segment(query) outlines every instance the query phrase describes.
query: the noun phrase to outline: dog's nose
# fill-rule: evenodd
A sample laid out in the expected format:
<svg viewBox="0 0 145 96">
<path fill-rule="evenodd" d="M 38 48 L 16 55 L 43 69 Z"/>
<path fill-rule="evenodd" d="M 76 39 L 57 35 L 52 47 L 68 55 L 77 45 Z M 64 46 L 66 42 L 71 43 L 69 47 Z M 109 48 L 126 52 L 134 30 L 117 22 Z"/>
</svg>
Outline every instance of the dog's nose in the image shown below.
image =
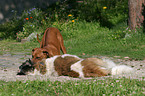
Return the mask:
<svg viewBox="0 0 145 96">
<path fill-rule="evenodd" d="M 17 73 L 17 75 L 27 75 L 24 73 L 19 69 Z"/>
<path fill-rule="evenodd" d="M 26 75 L 26 74 L 22 72 L 18 72 L 17 75 Z"/>
</svg>

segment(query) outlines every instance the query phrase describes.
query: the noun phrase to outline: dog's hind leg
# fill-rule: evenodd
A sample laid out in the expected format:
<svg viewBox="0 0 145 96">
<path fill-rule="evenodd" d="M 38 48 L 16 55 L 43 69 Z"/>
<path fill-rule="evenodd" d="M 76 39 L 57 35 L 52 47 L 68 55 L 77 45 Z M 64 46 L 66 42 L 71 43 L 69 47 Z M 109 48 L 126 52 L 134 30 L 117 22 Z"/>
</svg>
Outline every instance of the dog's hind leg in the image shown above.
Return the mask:
<svg viewBox="0 0 145 96">
<path fill-rule="evenodd" d="M 63 53 L 64 54 L 68 53 L 66 52 L 66 48 L 65 48 L 63 43 L 61 43 L 60 46 Z"/>
<path fill-rule="evenodd" d="M 60 49 L 62 50 L 63 54 L 64 54 L 68 53 L 66 52 L 66 48 L 64 46 L 63 38 L 61 34 L 57 34 L 60 35 L 56 37 L 58 38 L 60 45 Z"/>
</svg>

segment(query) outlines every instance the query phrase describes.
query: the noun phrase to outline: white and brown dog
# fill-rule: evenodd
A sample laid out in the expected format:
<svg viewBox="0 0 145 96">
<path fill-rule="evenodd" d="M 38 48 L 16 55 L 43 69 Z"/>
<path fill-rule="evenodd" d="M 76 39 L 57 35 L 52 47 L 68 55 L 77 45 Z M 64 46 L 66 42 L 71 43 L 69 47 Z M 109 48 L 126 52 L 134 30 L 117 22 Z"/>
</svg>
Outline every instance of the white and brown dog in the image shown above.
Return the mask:
<svg viewBox="0 0 145 96">
<path fill-rule="evenodd" d="M 79 77 L 98 77 L 110 75 L 116 75 L 128 73 L 132 73 L 133 72 L 133 68 L 130 67 L 125 65 L 116 65 L 113 61 L 105 59 L 91 58 L 82 59 L 77 56 L 73 55 L 66 54 L 62 55 L 59 55 L 43 60 L 40 62 L 36 64 L 31 64 L 30 62 L 29 67 L 27 63 L 27 68 L 25 64 L 23 64 L 18 68 L 20 68 L 20 72 L 18 72 L 18 75 L 39 75 L 56 76 L 62 76 Z"/>
</svg>

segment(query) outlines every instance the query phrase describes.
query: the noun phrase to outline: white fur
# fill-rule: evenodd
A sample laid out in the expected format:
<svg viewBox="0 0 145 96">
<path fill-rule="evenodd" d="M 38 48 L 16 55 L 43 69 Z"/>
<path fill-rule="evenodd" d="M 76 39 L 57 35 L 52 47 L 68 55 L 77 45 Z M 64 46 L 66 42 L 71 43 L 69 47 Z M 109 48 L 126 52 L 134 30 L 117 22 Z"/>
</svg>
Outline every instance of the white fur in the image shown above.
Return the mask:
<svg viewBox="0 0 145 96">
<path fill-rule="evenodd" d="M 65 54 L 63 55 L 59 55 L 46 59 L 45 61 L 47 73 L 45 74 L 48 76 L 58 76 L 58 74 L 54 67 L 54 60 L 55 62 L 56 58 L 61 57 L 63 58 L 67 56 L 74 57 L 80 59 L 80 60 L 72 65 L 71 66 L 71 70 L 72 70 L 79 73 L 79 77 L 83 77 L 82 78 L 84 77 L 83 68 L 84 66 L 81 65 L 81 62 L 85 59 L 82 59 L 75 55 Z M 103 59 L 104 64 L 101 66 L 99 66 L 103 69 L 106 69 L 107 71 L 107 69 L 111 71 L 110 75 L 111 74 L 112 75 L 116 75 L 128 73 L 132 73 L 134 71 L 133 68 L 130 67 L 125 65 L 117 65 L 112 61 L 108 59 Z M 30 75 L 40 75 L 40 72 L 36 70 L 33 71 L 35 72 Z"/>
<path fill-rule="evenodd" d="M 78 56 L 74 55 L 67 54 L 63 54 L 61 57 L 63 58 L 67 56 L 74 57 L 80 59 Z"/>
<path fill-rule="evenodd" d="M 103 59 L 104 64 L 105 63 L 104 67 L 107 67 L 105 68 L 110 69 L 116 66 L 116 64 L 112 61 L 108 59 Z"/>
<path fill-rule="evenodd" d="M 117 75 L 129 73 L 133 73 L 134 71 L 134 69 L 129 66 L 123 65 L 117 65 L 112 61 L 108 59 L 103 59 L 103 61 L 107 64 L 103 67 L 105 67 L 110 70 L 111 70 L 111 75 Z"/>
<path fill-rule="evenodd" d="M 47 72 L 46 75 L 49 76 L 58 76 L 57 72 L 55 70 L 54 66 L 54 62 L 57 57 L 60 57 L 58 55 L 53 57 L 52 57 L 45 60 L 46 68 Z"/>
<path fill-rule="evenodd" d="M 79 73 L 79 77 L 82 77 L 83 79 L 84 75 L 82 68 L 83 70 L 83 65 L 82 67 L 81 63 L 83 60 L 84 59 L 81 60 L 77 62 L 72 65 L 71 66 L 71 70 L 72 70 Z"/>
<path fill-rule="evenodd" d="M 41 75 L 40 71 L 39 71 L 36 69 L 35 68 L 33 73 L 27 73 L 30 75 Z"/>
<path fill-rule="evenodd" d="M 129 67 L 131 66 L 122 65 L 118 65 L 118 66 L 113 67 L 111 73 L 113 75 L 118 75 L 122 74 L 131 73 L 134 71 L 133 68 Z"/>
<path fill-rule="evenodd" d="M 56 56 L 49 58 L 45 60 L 45 64 L 46 64 L 46 70 L 47 70 L 47 73 L 46 74 L 47 76 L 58 76 L 58 74 L 57 71 L 55 70 L 55 68 L 54 68 L 54 62 L 56 59 L 57 58 L 60 56 L 63 58 L 67 56 L 74 57 L 80 59 L 78 56 L 75 55 L 65 54 L 64 55 L 56 55 Z M 81 75 L 79 75 L 83 77 L 84 75 L 82 75 L 83 73 L 82 71 L 81 72 L 79 70 L 83 70 L 78 68 L 78 69 L 76 69 L 76 72 L 77 72 L 77 70 L 80 72 Z M 78 63 L 79 67 L 80 67 L 81 64 L 80 65 Z M 75 70 L 75 69 L 74 69 Z M 79 70 L 78 69 L 79 69 Z"/>
<path fill-rule="evenodd" d="M 40 71 L 39 71 L 36 69 L 35 68 L 33 72 L 28 72 L 27 75 L 41 75 Z"/>
</svg>

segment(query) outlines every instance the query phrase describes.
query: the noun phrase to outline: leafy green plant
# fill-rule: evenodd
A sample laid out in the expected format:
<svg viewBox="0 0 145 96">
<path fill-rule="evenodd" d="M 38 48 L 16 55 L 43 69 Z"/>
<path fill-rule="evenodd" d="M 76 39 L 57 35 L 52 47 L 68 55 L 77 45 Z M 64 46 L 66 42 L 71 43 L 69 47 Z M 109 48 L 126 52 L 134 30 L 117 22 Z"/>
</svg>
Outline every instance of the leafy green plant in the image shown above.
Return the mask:
<svg viewBox="0 0 145 96">
<path fill-rule="evenodd" d="M 7 22 L 5 23 L 0 25 L 0 30 L 2 39 L 3 38 L 8 38 L 11 39 L 9 38 L 14 39 L 16 38 L 16 33 L 20 30 L 22 30 L 23 22 L 20 21 L 22 20 L 13 20 L 9 22 Z"/>
<path fill-rule="evenodd" d="M 124 57 L 129 56 L 127 57 L 137 59 L 139 60 L 144 59 L 145 55 L 145 54 L 141 54 L 145 51 L 144 47 L 145 37 L 143 33 L 142 34 L 142 29 L 139 29 L 134 32 L 129 32 L 129 28 L 127 31 L 126 28 L 127 28 L 125 24 L 120 25 L 120 28 L 124 28 L 122 30 L 117 27 L 111 29 L 100 27 L 99 23 L 93 22 L 89 22 L 89 23 L 85 21 L 81 22 L 82 21 L 75 21 L 76 23 L 73 28 L 66 27 L 63 25 L 65 29 L 62 29 L 61 32 L 62 35 L 64 40 L 64 44 L 67 50 L 67 53 L 72 54 L 74 54 L 80 56 L 84 53 L 87 55 L 87 54 L 90 56 L 94 55 L 109 56 L 117 56 Z M 34 39 L 35 42 L 26 43 L 22 44 L 15 44 L 15 42 L 9 42 L 8 40 L 8 44 L 7 43 L 3 41 L 4 42 L 1 41 L 0 45 L 1 53 L 2 53 L 6 52 L 4 50 L 7 52 L 15 52 L 16 49 L 18 53 L 19 52 L 28 51 L 24 49 L 28 49 L 33 50 L 31 49 L 39 46 L 38 40 Z M 113 39 L 112 34 L 115 34 L 113 33 L 118 31 L 119 29 L 121 33 L 122 32 L 125 31 L 126 34 L 127 32 L 129 36 L 125 35 L 125 37 L 116 39 Z M 45 32 L 44 31 L 43 29 L 39 29 L 35 31 L 37 32 L 41 31 Z M 40 36 L 40 41 L 43 35 Z M 58 27 L 61 28 L 62 26 Z M 34 43 L 35 45 L 35 46 L 33 45 Z M 9 45 L 8 46 L 4 46 L 7 45 Z"/>
<path fill-rule="evenodd" d="M 78 29 L 76 28 L 79 22 L 79 20 L 78 19 L 74 19 L 76 18 L 72 15 L 74 14 L 68 14 L 67 17 L 67 19 L 63 21 L 58 21 L 56 20 L 57 21 L 53 22 L 51 26 L 54 27 L 58 28 L 61 32 L 62 30 L 63 38 L 67 40 L 71 38 L 72 38 L 76 37 L 74 36 L 77 35 L 76 30 Z"/>
<path fill-rule="evenodd" d="M 22 19 L 24 23 L 23 28 L 23 30 L 18 32 L 17 35 L 17 39 L 21 39 L 26 38 L 32 33 L 36 31 L 40 27 L 44 24 L 46 24 L 46 22 L 45 22 L 43 13 L 40 9 L 34 8 L 33 8 L 29 10 L 25 10 L 22 14 L 21 20 Z M 39 31 L 38 35 L 40 33 Z"/>
<path fill-rule="evenodd" d="M 79 19 L 88 21 L 91 22 L 89 21 L 99 20 L 99 19 L 101 15 L 100 9 L 99 11 L 97 4 L 98 4 L 98 1 L 96 0 L 92 0 L 91 2 L 88 0 L 83 0 L 83 2 L 78 5 L 78 15 Z"/>
<path fill-rule="evenodd" d="M 128 34 L 123 31 L 119 30 L 114 32 L 112 32 L 114 33 L 110 35 L 109 38 L 113 40 L 115 40 L 125 38 L 125 35 Z"/>
</svg>

